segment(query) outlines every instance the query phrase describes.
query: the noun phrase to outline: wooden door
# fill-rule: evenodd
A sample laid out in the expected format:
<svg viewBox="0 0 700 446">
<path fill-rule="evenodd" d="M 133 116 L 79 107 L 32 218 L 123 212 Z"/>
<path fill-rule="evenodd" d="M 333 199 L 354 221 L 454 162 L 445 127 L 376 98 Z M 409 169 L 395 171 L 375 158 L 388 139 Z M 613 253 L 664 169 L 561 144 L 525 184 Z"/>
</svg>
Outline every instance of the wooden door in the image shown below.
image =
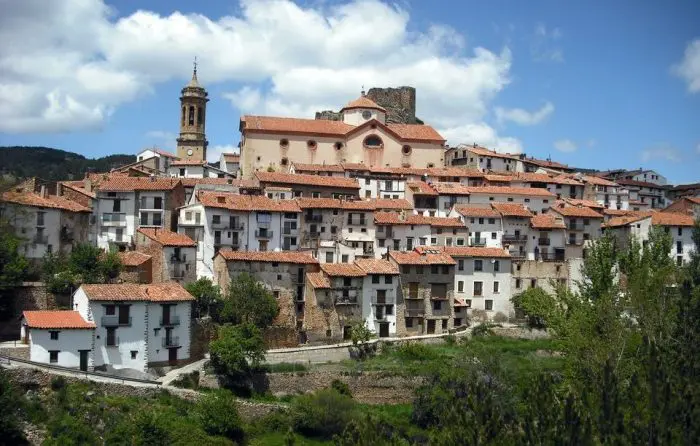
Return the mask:
<svg viewBox="0 0 700 446">
<path fill-rule="evenodd" d="M 434 334 L 435 332 L 435 320 L 428 320 L 427 323 L 427 334 Z"/>
<path fill-rule="evenodd" d="M 80 370 L 83 371 L 87 371 L 88 369 L 88 358 L 89 350 L 81 350 L 79 351 L 80 357 Z"/>
<path fill-rule="evenodd" d="M 385 337 L 389 337 L 389 324 L 387 323 L 380 323 L 379 337 L 383 338 Z"/>
<path fill-rule="evenodd" d="M 177 354 L 178 348 L 169 348 L 169 360 L 168 358 L 169 363 L 173 364 L 177 362 Z"/>
</svg>

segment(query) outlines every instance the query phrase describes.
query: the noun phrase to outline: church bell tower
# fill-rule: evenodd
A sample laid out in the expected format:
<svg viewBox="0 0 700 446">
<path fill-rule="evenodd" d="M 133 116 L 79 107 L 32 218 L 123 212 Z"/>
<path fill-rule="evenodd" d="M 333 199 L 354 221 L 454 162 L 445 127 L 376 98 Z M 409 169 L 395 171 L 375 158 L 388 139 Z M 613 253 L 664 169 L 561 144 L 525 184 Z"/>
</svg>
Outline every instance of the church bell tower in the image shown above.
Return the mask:
<svg viewBox="0 0 700 446">
<path fill-rule="evenodd" d="M 206 161 L 206 153 L 208 144 L 205 133 L 206 105 L 209 100 L 207 91 L 198 83 L 197 74 L 197 64 L 195 60 L 192 79 L 181 91 L 180 101 L 181 105 L 180 130 L 179 136 L 177 139 L 177 155 L 181 160 Z"/>
</svg>

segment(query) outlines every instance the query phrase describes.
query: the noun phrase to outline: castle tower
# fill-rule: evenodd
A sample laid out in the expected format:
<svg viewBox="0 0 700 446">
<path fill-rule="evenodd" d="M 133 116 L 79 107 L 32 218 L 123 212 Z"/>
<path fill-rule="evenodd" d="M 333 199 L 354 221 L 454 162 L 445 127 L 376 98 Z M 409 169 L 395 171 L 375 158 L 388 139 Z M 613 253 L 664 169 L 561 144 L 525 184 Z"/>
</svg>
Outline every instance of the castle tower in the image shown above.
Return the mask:
<svg viewBox="0 0 700 446">
<path fill-rule="evenodd" d="M 206 105 L 209 100 L 207 91 L 198 83 L 197 76 L 197 65 L 195 60 L 193 73 L 191 81 L 182 89 L 180 98 L 181 106 L 180 131 L 177 141 L 177 156 L 183 160 L 206 161 L 206 153 L 208 144 L 205 134 Z"/>
</svg>

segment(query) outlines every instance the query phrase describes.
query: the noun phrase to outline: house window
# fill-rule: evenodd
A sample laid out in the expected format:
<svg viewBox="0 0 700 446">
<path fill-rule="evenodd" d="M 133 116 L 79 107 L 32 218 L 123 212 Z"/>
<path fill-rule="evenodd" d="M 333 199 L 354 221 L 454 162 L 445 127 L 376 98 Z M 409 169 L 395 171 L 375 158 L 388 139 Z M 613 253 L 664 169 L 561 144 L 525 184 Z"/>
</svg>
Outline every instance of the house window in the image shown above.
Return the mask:
<svg viewBox="0 0 700 446">
<path fill-rule="evenodd" d="M 679 226 L 677 232 L 679 237 L 682 236 L 682 228 L 680 227 Z"/>
<path fill-rule="evenodd" d="M 280 146 L 285 147 L 289 146 L 289 140 L 285 138 L 284 138 L 279 141 Z"/>
<path fill-rule="evenodd" d="M 136 351 L 132 350 L 131 352 L 130 350 L 131 359 L 133 360 L 137 359 L 137 355 L 138 351 Z"/>
<path fill-rule="evenodd" d="M 490 311 L 494 310 L 493 309 L 493 300 L 485 300 L 485 310 Z"/>
<path fill-rule="evenodd" d="M 493 291 L 496 295 L 497 294 L 500 292 L 500 286 L 499 282 L 495 281 L 493 285 Z"/>
<path fill-rule="evenodd" d="M 326 252 L 326 256 L 325 254 L 326 259 L 326 263 L 333 263 L 334 257 L 334 253 L 332 252 Z"/>
<path fill-rule="evenodd" d="M 449 266 L 447 265 L 443 265 L 442 268 L 442 274 L 449 274 Z"/>
<path fill-rule="evenodd" d="M 411 318 L 405 318 L 405 324 L 406 328 L 412 328 L 413 326 L 413 319 Z"/>
<path fill-rule="evenodd" d="M 50 340 L 58 340 L 59 338 L 59 331 L 50 331 Z"/>
<path fill-rule="evenodd" d="M 496 260 L 495 262 L 494 260 L 494 272 L 499 272 L 500 270 L 500 261 Z"/>
<path fill-rule="evenodd" d="M 531 286 L 533 288 L 537 286 L 537 279 L 531 279 L 530 287 Z"/>
<path fill-rule="evenodd" d="M 464 290 L 464 282 L 462 281 L 458 281 L 458 292 L 463 292 Z"/>
<path fill-rule="evenodd" d="M 479 281 L 475 281 L 474 284 L 474 296 L 482 296 L 483 292 L 483 282 Z"/>
<path fill-rule="evenodd" d="M 416 274 L 422 275 L 423 273 L 423 266 L 416 266 Z"/>
<path fill-rule="evenodd" d="M 431 265 L 431 274 L 438 274 L 439 272 L 439 270 L 438 265 Z"/>
<path fill-rule="evenodd" d="M 116 346 L 117 344 L 116 333 L 116 329 L 114 328 L 107 328 L 107 333 L 106 346 Z"/>
<path fill-rule="evenodd" d="M 456 241 L 456 245 L 459 246 L 464 246 L 464 239 L 462 238 L 457 238 Z"/>
<path fill-rule="evenodd" d="M 273 296 L 276 300 L 279 299 L 280 295 L 280 291 L 278 290 L 274 290 L 273 292 Z"/>
<path fill-rule="evenodd" d="M 53 350 L 55 351 L 49 351 L 50 359 L 49 357 L 49 362 L 52 363 L 58 363 L 58 357 L 59 351 L 57 351 Z"/>
<path fill-rule="evenodd" d="M 411 267 L 407 265 L 403 266 L 402 265 L 402 270 L 403 274 L 408 274 L 410 273 L 410 269 Z"/>
<path fill-rule="evenodd" d="M 179 171 L 179 175 L 180 177 L 184 177 L 186 174 L 186 169 L 184 168 L 180 168 Z"/>
<path fill-rule="evenodd" d="M 442 301 L 433 301 L 433 309 L 434 311 L 438 311 L 442 310 Z"/>
<path fill-rule="evenodd" d="M 385 284 L 392 284 L 392 276 L 388 275 L 385 275 Z"/>
<path fill-rule="evenodd" d="M 474 260 L 474 271 L 483 271 L 483 261 L 481 260 Z"/>
<path fill-rule="evenodd" d="M 376 275 L 372 275 L 372 283 L 375 284 L 379 284 L 380 282 L 380 276 L 375 274 Z M 403 267 L 406 268 L 408 267 Z"/>
<path fill-rule="evenodd" d="M 307 147 L 310 149 L 316 149 L 317 145 L 316 141 L 312 140 L 308 140 L 310 141 L 307 141 Z"/>
<path fill-rule="evenodd" d="M 376 135 L 370 135 L 365 138 L 364 143 L 363 143 L 365 147 L 371 147 L 373 148 L 382 147 L 383 143 L 380 137 Z"/>
<path fill-rule="evenodd" d="M 221 222 L 221 216 L 219 215 L 213 215 L 212 220 L 212 224 L 220 224 Z"/>
<path fill-rule="evenodd" d="M 492 232 L 491 234 L 491 238 L 492 240 L 496 240 L 497 238 L 497 234 L 496 232 Z"/>
<path fill-rule="evenodd" d="M 348 263 L 349 261 L 349 257 L 346 253 L 346 255 L 342 255 L 341 260 L 342 263 Z"/>
<path fill-rule="evenodd" d="M 459 271 L 463 271 L 464 269 L 464 261 L 463 259 L 459 259 L 458 262 L 458 269 Z"/>
<path fill-rule="evenodd" d="M 521 279 L 516 279 L 515 283 L 515 287 L 518 289 L 522 288 L 521 287 Z"/>
</svg>

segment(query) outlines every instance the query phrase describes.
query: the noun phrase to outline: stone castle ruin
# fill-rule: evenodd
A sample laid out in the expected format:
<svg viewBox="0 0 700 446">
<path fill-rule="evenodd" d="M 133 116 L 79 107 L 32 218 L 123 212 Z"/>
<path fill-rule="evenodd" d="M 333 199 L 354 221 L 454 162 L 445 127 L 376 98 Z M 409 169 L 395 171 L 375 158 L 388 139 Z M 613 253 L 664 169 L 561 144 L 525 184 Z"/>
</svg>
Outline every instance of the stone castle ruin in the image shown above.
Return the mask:
<svg viewBox="0 0 700 446">
<path fill-rule="evenodd" d="M 372 88 L 366 93 L 366 97 L 370 99 L 382 107 L 386 109 L 386 123 L 407 124 L 424 124 L 423 121 L 416 117 L 416 88 L 408 86 L 404 86 L 396 88 Z M 316 112 L 315 119 L 320 120 L 329 120 L 340 121 L 341 117 L 340 112 L 336 112 L 331 110 L 324 110 L 326 111 Z"/>
</svg>

